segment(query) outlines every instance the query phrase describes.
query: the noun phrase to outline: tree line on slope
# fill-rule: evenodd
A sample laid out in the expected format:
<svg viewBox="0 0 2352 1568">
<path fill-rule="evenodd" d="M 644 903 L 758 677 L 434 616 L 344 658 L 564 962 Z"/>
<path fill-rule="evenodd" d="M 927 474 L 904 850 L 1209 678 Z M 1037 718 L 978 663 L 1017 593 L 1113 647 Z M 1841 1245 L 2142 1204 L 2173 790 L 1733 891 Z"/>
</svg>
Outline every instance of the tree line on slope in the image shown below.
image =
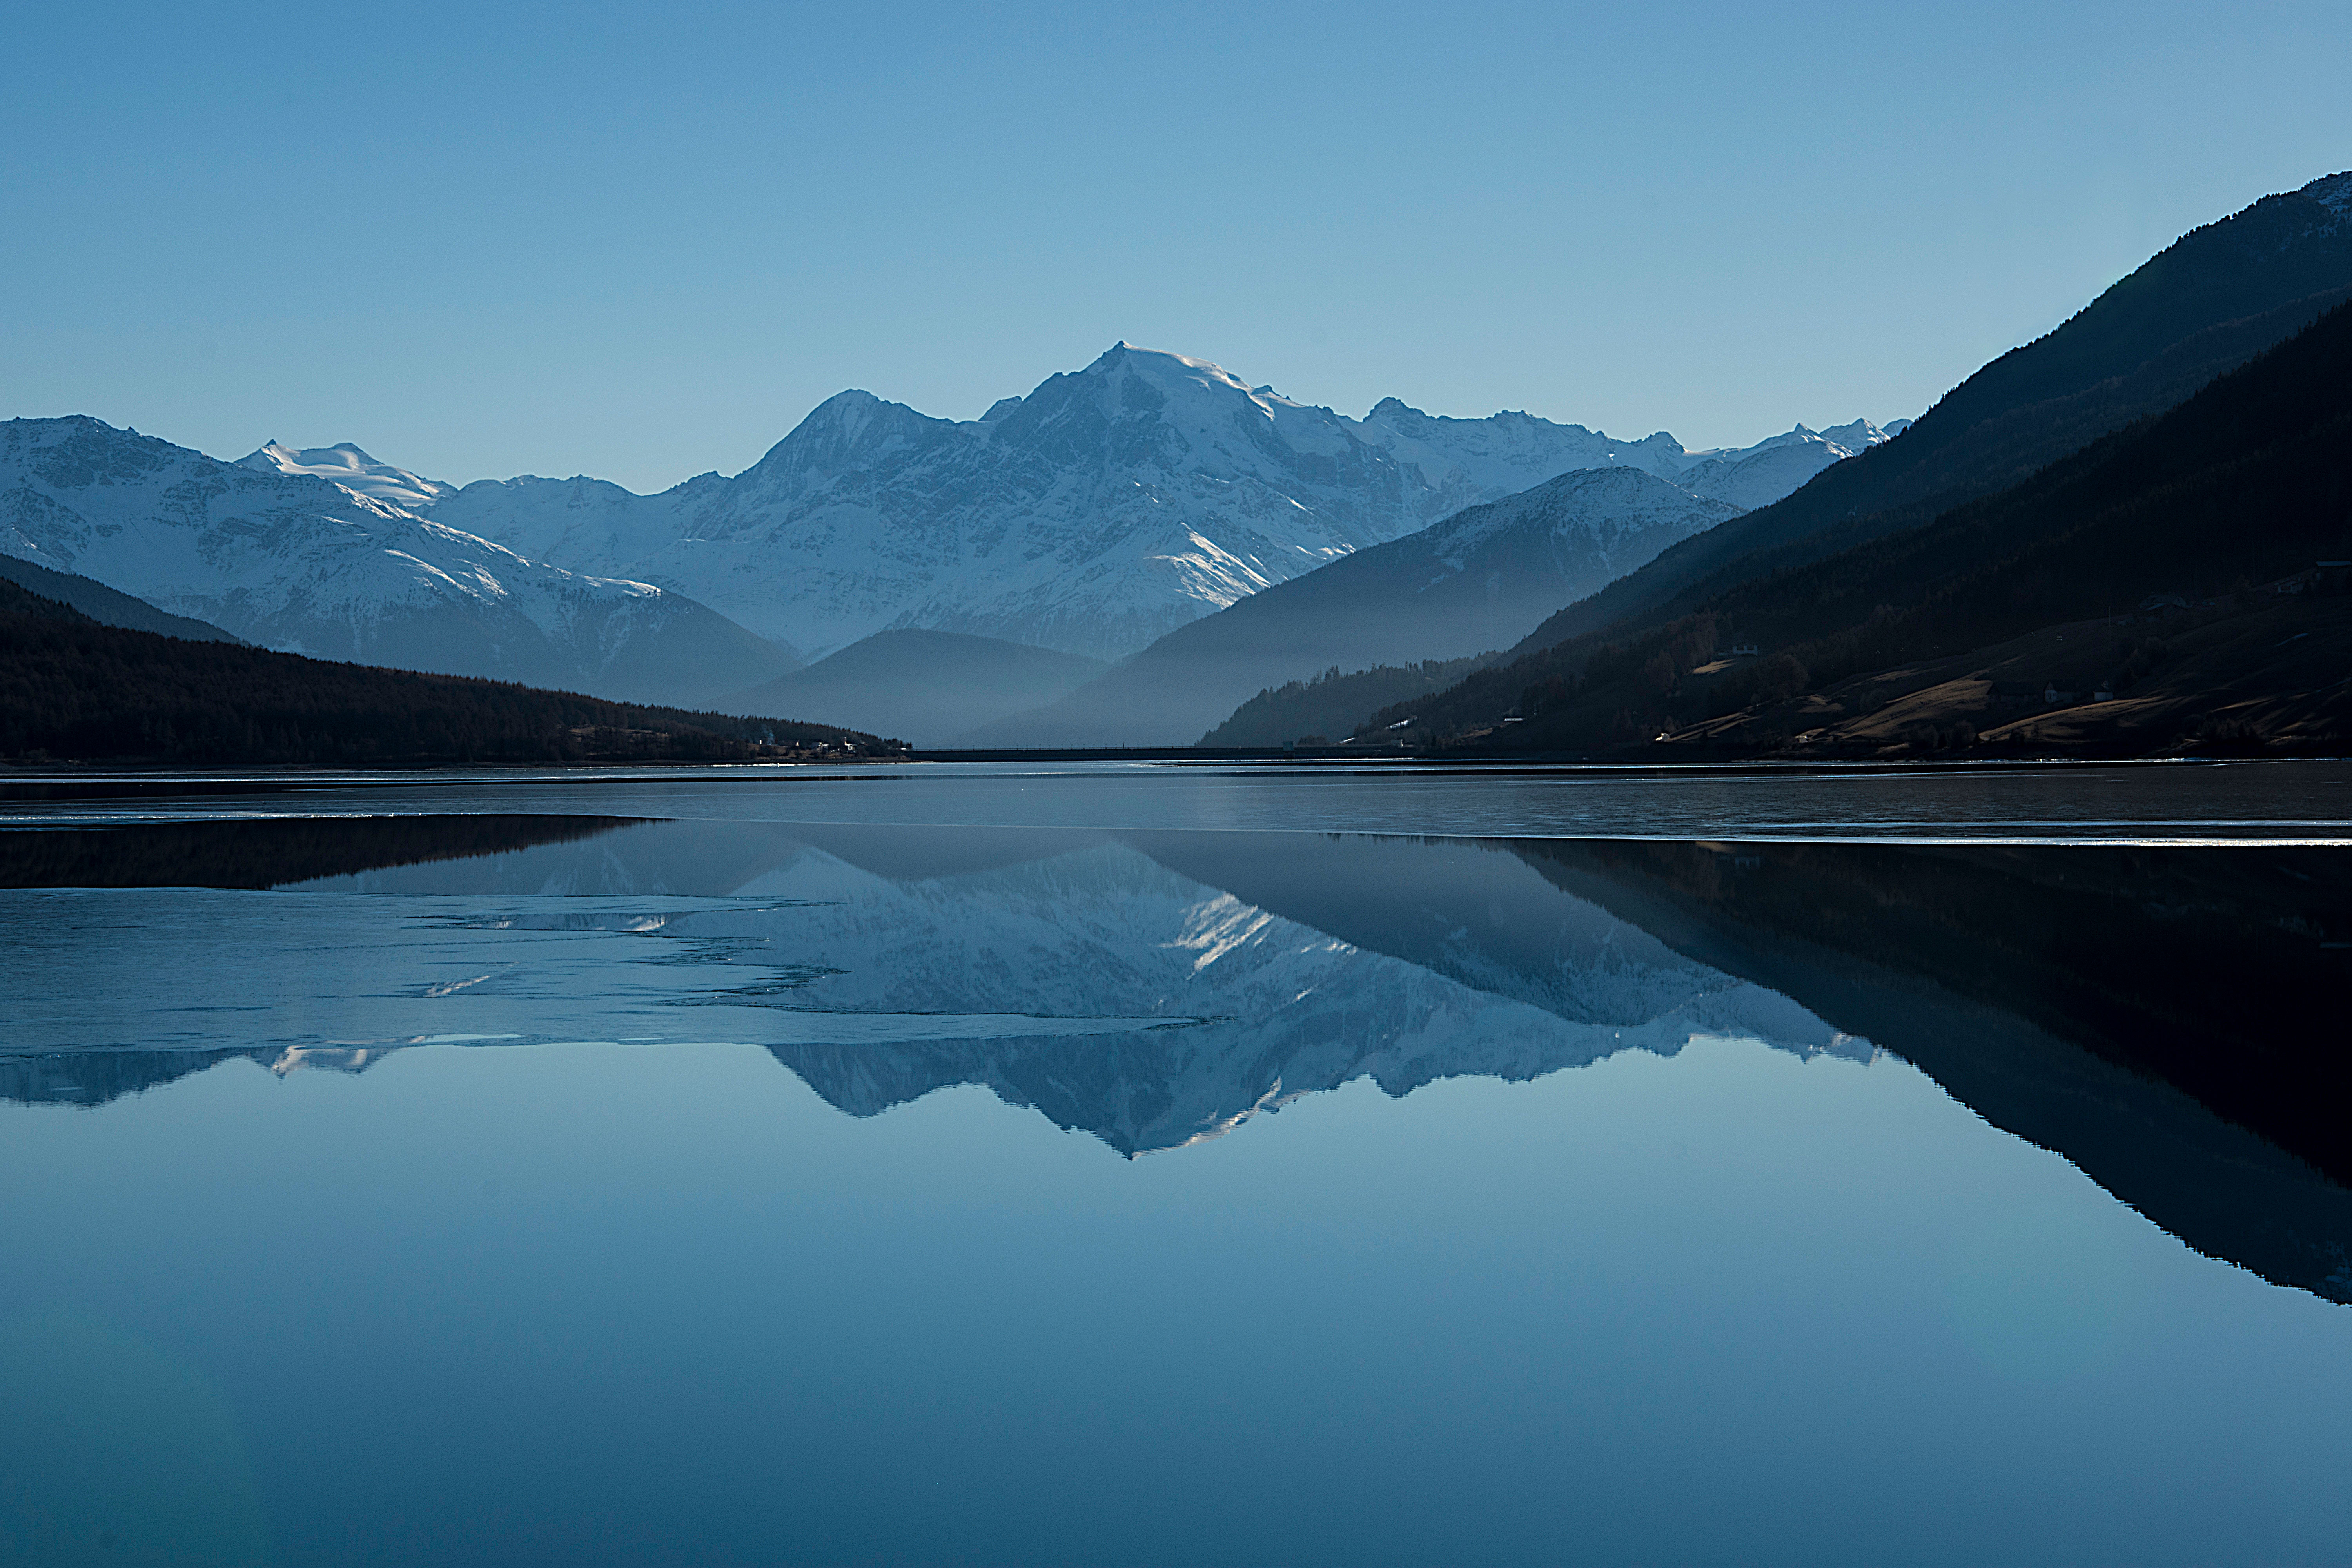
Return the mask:
<svg viewBox="0 0 2352 1568">
<path fill-rule="evenodd" d="M 1399 666 L 1380 665 L 1344 673 L 1336 664 L 1314 678 L 1262 689 L 1195 744 L 1203 747 L 1251 747 L 1328 743 L 1328 736 L 1348 736 L 1360 713 L 1443 690 L 1500 656 L 1494 652 L 1451 659 L 1434 659 Z"/>
<path fill-rule="evenodd" d="M 135 761 L 207 765 L 272 764 L 403 766 L 478 763 L 558 763 L 607 760 L 713 762 L 774 760 L 824 754 L 866 756 L 902 755 L 898 743 L 831 726 L 642 706 L 501 682 L 325 661 L 226 643 L 192 641 L 97 623 L 68 605 L 0 581 L 0 757 L 20 760 Z"/>
</svg>

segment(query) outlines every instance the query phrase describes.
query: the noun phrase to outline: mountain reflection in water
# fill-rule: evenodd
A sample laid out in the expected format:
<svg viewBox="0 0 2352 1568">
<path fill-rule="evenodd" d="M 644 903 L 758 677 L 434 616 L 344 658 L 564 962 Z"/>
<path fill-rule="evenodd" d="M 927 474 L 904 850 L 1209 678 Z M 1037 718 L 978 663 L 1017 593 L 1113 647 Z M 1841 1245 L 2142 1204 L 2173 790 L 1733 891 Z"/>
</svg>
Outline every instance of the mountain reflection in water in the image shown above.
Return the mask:
<svg viewBox="0 0 2352 1568">
<path fill-rule="evenodd" d="M 866 1117 L 950 1085 L 977 1084 L 1130 1155 L 1213 1138 L 1302 1095 L 1367 1077 L 1392 1096 L 1447 1076 L 1528 1079 L 1637 1048 L 1669 1056 L 1698 1037 L 1751 1037 L 1798 1054 L 1897 1052 L 1993 1124 L 2054 1151 L 2194 1247 L 2337 1300 L 2352 1300 L 2352 1165 L 2338 1132 L 2347 1088 L 2339 1013 L 2352 973 L 2352 896 L 2343 851 L 2303 848 L 1993 847 L 1383 838 L 1340 835 L 846 826 L 544 816 L 415 816 L 165 824 L 122 830 L 0 833 L 0 879 L 19 889 L 295 889 L 302 897 L 226 891 L 144 895 L 133 921 L 168 898 L 181 917 L 143 933 L 139 966 L 120 972 L 125 892 L 20 891 L 0 898 L 25 1005 L 0 1066 L 0 1096 L 95 1105 L 229 1058 L 356 1071 L 412 1042 L 727 1039 L 761 1044 L 836 1108 Z M 240 943 L 237 971 L 219 964 L 224 930 Z"/>
</svg>

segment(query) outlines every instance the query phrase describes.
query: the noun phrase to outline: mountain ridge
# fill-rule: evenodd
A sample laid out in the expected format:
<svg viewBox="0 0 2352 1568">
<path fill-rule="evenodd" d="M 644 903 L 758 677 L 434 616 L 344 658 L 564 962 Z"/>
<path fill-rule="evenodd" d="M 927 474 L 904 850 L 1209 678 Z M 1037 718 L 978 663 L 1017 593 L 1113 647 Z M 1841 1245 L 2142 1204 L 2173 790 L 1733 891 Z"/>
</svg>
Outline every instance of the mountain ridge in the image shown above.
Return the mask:
<svg viewBox="0 0 2352 1568">
<path fill-rule="evenodd" d="M 0 578 L 41 598 L 64 605 L 100 624 L 152 632 L 185 640 L 238 643 L 244 640 L 207 622 L 170 614 L 142 600 L 85 576 L 58 571 L 0 552 Z"/>
<path fill-rule="evenodd" d="M 1179 628 L 1113 670 L 1044 710 L 977 728 L 968 739 L 974 745 L 1185 744 L 1219 724 L 1260 690 L 1326 670 L 1464 658 L 1504 647 L 1560 602 L 1642 563 L 1669 543 L 1740 515 L 1737 506 L 1699 497 L 1631 466 L 1571 470 L 1524 492 L 1468 508 L 1412 535 L 1360 551 Z"/>
<path fill-rule="evenodd" d="M 1675 621 L 1601 647 L 1560 643 L 1472 676 L 1412 715 L 1430 732 L 1484 731 L 1483 746 L 1610 753 L 1665 745 L 1696 755 L 1811 747 L 1813 755 L 1912 755 L 1978 743 L 2132 754 L 2224 740 L 2328 753 L 2352 733 L 2352 698 L 2334 660 L 2348 643 L 2342 562 L 2351 556 L 2352 302 L 2346 303 L 2170 410 L 2116 432 L 2000 492 L 1952 508 L 1926 526 L 1883 535 L 1722 591 Z M 1712 662 L 1718 640 L 1762 648 L 1762 658 Z M 1505 736 L 1497 722 L 1510 708 L 1521 721 Z"/>
<path fill-rule="evenodd" d="M 2321 177 L 2294 191 L 2272 195 L 2182 236 L 2044 335 L 1998 356 L 1951 389 L 1895 441 L 1879 446 L 1717 533 L 1672 548 L 1647 567 L 1562 610 L 1511 650 L 1516 655 L 1615 626 L 1654 624 L 1743 577 L 1796 565 L 1864 537 L 1921 524 L 1953 504 L 1998 490 L 2134 420 L 2175 406 L 2218 375 L 2290 337 L 2352 294 L 2352 171 Z"/>
<path fill-rule="evenodd" d="M 940 420 L 858 389 L 834 395 L 739 475 L 703 475 L 651 497 L 583 476 L 480 480 L 436 499 L 425 513 L 539 559 L 674 587 L 801 653 L 820 655 L 884 628 L 963 632 L 1100 658 L 1125 658 L 1181 626 L 1338 558 L 1580 468 L 1633 466 L 1740 506 L 1782 491 L 1854 449 L 1802 426 L 1749 448 L 1689 452 L 1663 431 L 1633 442 L 1514 412 L 1471 420 L 1428 415 L 1389 397 L 1360 421 L 1248 384 L 1212 362 L 1118 343 L 1083 369 L 1057 374 L 971 421 Z M 1864 446 L 1885 438 L 1877 426 L 1860 420 L 1837 428 Z"/>
<path fill-rule="evenodd" d="M 201 618 L 261 647 L 438 672 L 589 689 L 610 698 L 697 700 L 788 668 L 789 657 L 694 600 L 641 583 L 579 574 L 529 560 L 501 546 L 309 472 L 229 462 L 83 416 L 0 422 L 0 553 L 90 578 L 174 614 Z"/>
</svg>

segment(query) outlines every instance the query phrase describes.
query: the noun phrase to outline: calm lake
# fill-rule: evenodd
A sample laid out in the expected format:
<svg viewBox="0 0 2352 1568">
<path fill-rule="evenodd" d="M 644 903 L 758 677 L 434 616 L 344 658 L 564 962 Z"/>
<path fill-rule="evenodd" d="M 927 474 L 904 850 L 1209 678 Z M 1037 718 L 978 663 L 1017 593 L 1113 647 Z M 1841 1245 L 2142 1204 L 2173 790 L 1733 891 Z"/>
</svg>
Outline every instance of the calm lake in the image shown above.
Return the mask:
<svg viewBox="0 0 2352 1568">
<path fill-rule="evenodd" d="M 20 782 L 0 786 L 0 1563 L 696 1564 L 2347 1563 L 2352 1551 L 2352 765 L 2257 763 L 1860 774 L 1089 765 Z"/>
</svg>

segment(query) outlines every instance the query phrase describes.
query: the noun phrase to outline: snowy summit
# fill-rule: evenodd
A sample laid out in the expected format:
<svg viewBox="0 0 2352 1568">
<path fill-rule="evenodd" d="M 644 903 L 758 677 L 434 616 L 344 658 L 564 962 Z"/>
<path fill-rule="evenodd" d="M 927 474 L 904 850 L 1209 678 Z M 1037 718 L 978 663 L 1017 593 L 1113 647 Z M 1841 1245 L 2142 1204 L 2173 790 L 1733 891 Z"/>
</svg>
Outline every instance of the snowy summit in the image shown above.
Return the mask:
<svg viewBox="0 0 2352 1568">
<path fill-rule="evenodd" d="M 1090 364 L 997 402 L 977 421 L 945 421 L 854 389 L 827 399 L 751 468 L 730 479 L 709 474 L 652 497 L 593 479 L 485 480 L 454 490 L 372 460 L 353 447 L 285 454 L 302 470 L 358 489 L 362 482 L 430 489 L 420 514 L 577 571 L 653 582 L 710 605 L 745 626 L 814 656 L 891 627 L 976 633 L 1096 658 L 1121 658 L 1181 626 L 1335 560 L 1577 468 L 1636 467 L 1702 499 L 1747 509 L 1778 498 L 1885 433 L 1863 421 L 1819 434 L 1801 427 L 1749 448 L 1691 453 L 1664 432 L 1633 442 L 1515 412 L 1473 420 L 1430 416 L 1391 397 L 1358 420 L 1252 384 L 1212 362 L 1119 342 Z"/>
</svg>

